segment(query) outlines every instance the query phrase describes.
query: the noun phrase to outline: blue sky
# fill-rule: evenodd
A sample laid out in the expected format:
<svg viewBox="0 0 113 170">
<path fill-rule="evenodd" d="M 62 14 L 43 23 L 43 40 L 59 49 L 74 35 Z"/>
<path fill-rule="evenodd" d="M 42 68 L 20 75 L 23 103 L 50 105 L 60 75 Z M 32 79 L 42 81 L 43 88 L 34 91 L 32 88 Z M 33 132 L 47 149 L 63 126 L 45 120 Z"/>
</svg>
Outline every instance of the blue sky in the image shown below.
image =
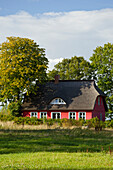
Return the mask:
<svg viewBox="0 0 113 170">
<path fill-rule="evenodd" d="M 36 13 L 59 12 L 67 12 L 71 11 L 88 10 L 97 10 L 105 8 L 113 8 L 113 0 L 0 0 L 0 15 L 9 15 L 14 14 L 19 11 L 22 10 L 23 10 L 33 15 L 38 14 Z"/>
<path fill-rule="evenodd" d="M 64 58 L 70 58 L 74 56 L 83 56 L 87 61 L 93 53 L 93 50 L 98 46 L 102 46 L 107 42 L 113 43 L 113 0 L 0 0 L 0 43 L 6 41 L 6 37 L 12 36 L 29 38 L 33 40 L 41 47 L 46 48 L 46 57 L 50 60 L 49 69 L 52 69 L 54 65 L 60 61 Z"/>
</svg>

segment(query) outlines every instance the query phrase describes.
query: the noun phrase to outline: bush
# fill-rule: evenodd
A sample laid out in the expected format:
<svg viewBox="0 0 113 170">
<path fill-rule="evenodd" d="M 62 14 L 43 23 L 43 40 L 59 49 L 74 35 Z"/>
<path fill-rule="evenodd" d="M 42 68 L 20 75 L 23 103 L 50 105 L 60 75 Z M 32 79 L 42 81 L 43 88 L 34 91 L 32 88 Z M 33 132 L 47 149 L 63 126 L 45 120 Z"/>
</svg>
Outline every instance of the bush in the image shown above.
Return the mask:
<svg viewBox="0 0 113 170">
<path fill-rule="evenodd" d="M 113 120 L 112 120 L 109 122 L 109 125 L 112 129 L 113 127 Z"/>
<path fill-rule="evenodd" d="M 73 119 L 65 119 L 67 118 L 61 119 L 38 119 L 35 117 L 29 118 L 31 117 L 16 117 L 11 114 L 6 114 L 0 113 L 0 120 L 3 121 L 14 121 L 14 123 L 19 124 L 33 125 L 48 124 L 46 125 L 51 126 L 57 123 L 59 126 L 68 127 L 72 126 L 76 126 L 80 127 L 84 125 L 87 126 L 88 126 L 88 128 L 94 127 L 96 131 L 97 130 L 101 130 L 101 129 L 106 127 L 107 128 L 113 128 L 113 120 L 109 121 L 104 121 L 106 122 L 101 121 L 96 117 L 85 121 L 82 119 L 77 120 Z"/>
<path fill-rule="evenodd" d="M 14 118 L 15 117 L 10 114 L 0 114 L 0 120 L 3 121 L 12 121 Z"/>
<path fill-rule="evenodd" d="M 64 118 L 63 120 L 62 118 L 61 125 L 64 127 L 68 127 L 72 126 L 72 121 L 69 119 Z"/>
<path fill-rule="evenodd" d="M 92 119 L 89 119 L 88 121 L 87 119 L 85 125 L 89 127 L 87 128 L 92 128 L 93 126 Z"/>
<path fill-rule="evenodd" d="M 24 124 L 24 117 L 15 117 L 14 119 L 14 123 L 19 124 Z"/>
<path fill-rule="evenodd" d="M 111 124 L 111 123 L 110 119 L 109 121 L 105 121 L 104 123 L 106 128 L 110 128 Z"/>
<path fill-rule="evenodd" d="M 18 102 L 13 102 L 8 105 L 8 109 L 11 115 L 18 117 L 20 116 L 21 110 L 21 104 Z"/>
</svg>

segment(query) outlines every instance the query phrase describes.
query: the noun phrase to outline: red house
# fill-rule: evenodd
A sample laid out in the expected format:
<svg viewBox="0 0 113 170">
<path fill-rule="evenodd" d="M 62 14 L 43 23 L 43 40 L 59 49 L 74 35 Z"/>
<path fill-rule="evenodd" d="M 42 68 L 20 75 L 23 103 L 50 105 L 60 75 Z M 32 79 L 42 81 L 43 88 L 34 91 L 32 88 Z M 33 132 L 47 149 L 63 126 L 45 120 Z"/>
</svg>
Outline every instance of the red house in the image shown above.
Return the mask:
<svg viewBox="0 0 113 170">
<path fill-rule="evenodd" d="M 61 119 L 65 118 L 70 119 L 74 119 L 78 120 L 80 118 L 87 120 L 97 116 L 99 119 L 105 121 L 105 111 L 107 111 L 107 106 L 105 100 L 105 94 L 96 86 L 94 81 L 92 80 L 59 80 L 57 75 L 54 81 L 49 81 L 44 84 L 41 84 L 37 85 L 37 94 L 32 94 L 29 96 L 25 96 L 24 101 L 22 106 L 23 116 L 42 118 L 53 119 Z"/>
</svg>

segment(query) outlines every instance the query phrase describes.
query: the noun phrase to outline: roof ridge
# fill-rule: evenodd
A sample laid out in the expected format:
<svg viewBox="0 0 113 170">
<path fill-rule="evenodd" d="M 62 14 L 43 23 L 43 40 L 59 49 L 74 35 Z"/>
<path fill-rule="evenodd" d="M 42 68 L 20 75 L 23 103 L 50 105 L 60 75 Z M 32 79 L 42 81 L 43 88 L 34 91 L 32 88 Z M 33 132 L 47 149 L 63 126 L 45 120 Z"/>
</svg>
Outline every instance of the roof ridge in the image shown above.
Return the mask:
<svg viewBox="0 0 113 170">
<path fill-rule="evenodd" d="M 58 80 L 61 82 L 74 81 L 88 81 L 91 82 L 89 81 L 96 82 L 93 80 Z M 54 80 L 46 80 L 49 82 L 54 82 Z"/>
</svg>

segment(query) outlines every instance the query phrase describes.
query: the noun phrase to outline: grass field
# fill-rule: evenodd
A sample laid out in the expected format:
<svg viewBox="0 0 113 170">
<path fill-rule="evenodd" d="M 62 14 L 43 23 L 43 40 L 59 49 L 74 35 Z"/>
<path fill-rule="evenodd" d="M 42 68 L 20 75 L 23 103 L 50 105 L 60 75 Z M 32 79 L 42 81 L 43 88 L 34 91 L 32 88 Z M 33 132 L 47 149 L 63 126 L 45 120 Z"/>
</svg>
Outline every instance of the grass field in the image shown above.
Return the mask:
<svg viewBox="0 0 113 170">
<path fill-rule="evenodd" d="M 99 132 L 92 130 L 77 128 L 72 129 L 57 129 L 35 130 L 14 130 L 1 129 L 0 132 L 0 169 L 113 169 L 113 131 L 108 130 L 104 130 Z"/>
</svg>

